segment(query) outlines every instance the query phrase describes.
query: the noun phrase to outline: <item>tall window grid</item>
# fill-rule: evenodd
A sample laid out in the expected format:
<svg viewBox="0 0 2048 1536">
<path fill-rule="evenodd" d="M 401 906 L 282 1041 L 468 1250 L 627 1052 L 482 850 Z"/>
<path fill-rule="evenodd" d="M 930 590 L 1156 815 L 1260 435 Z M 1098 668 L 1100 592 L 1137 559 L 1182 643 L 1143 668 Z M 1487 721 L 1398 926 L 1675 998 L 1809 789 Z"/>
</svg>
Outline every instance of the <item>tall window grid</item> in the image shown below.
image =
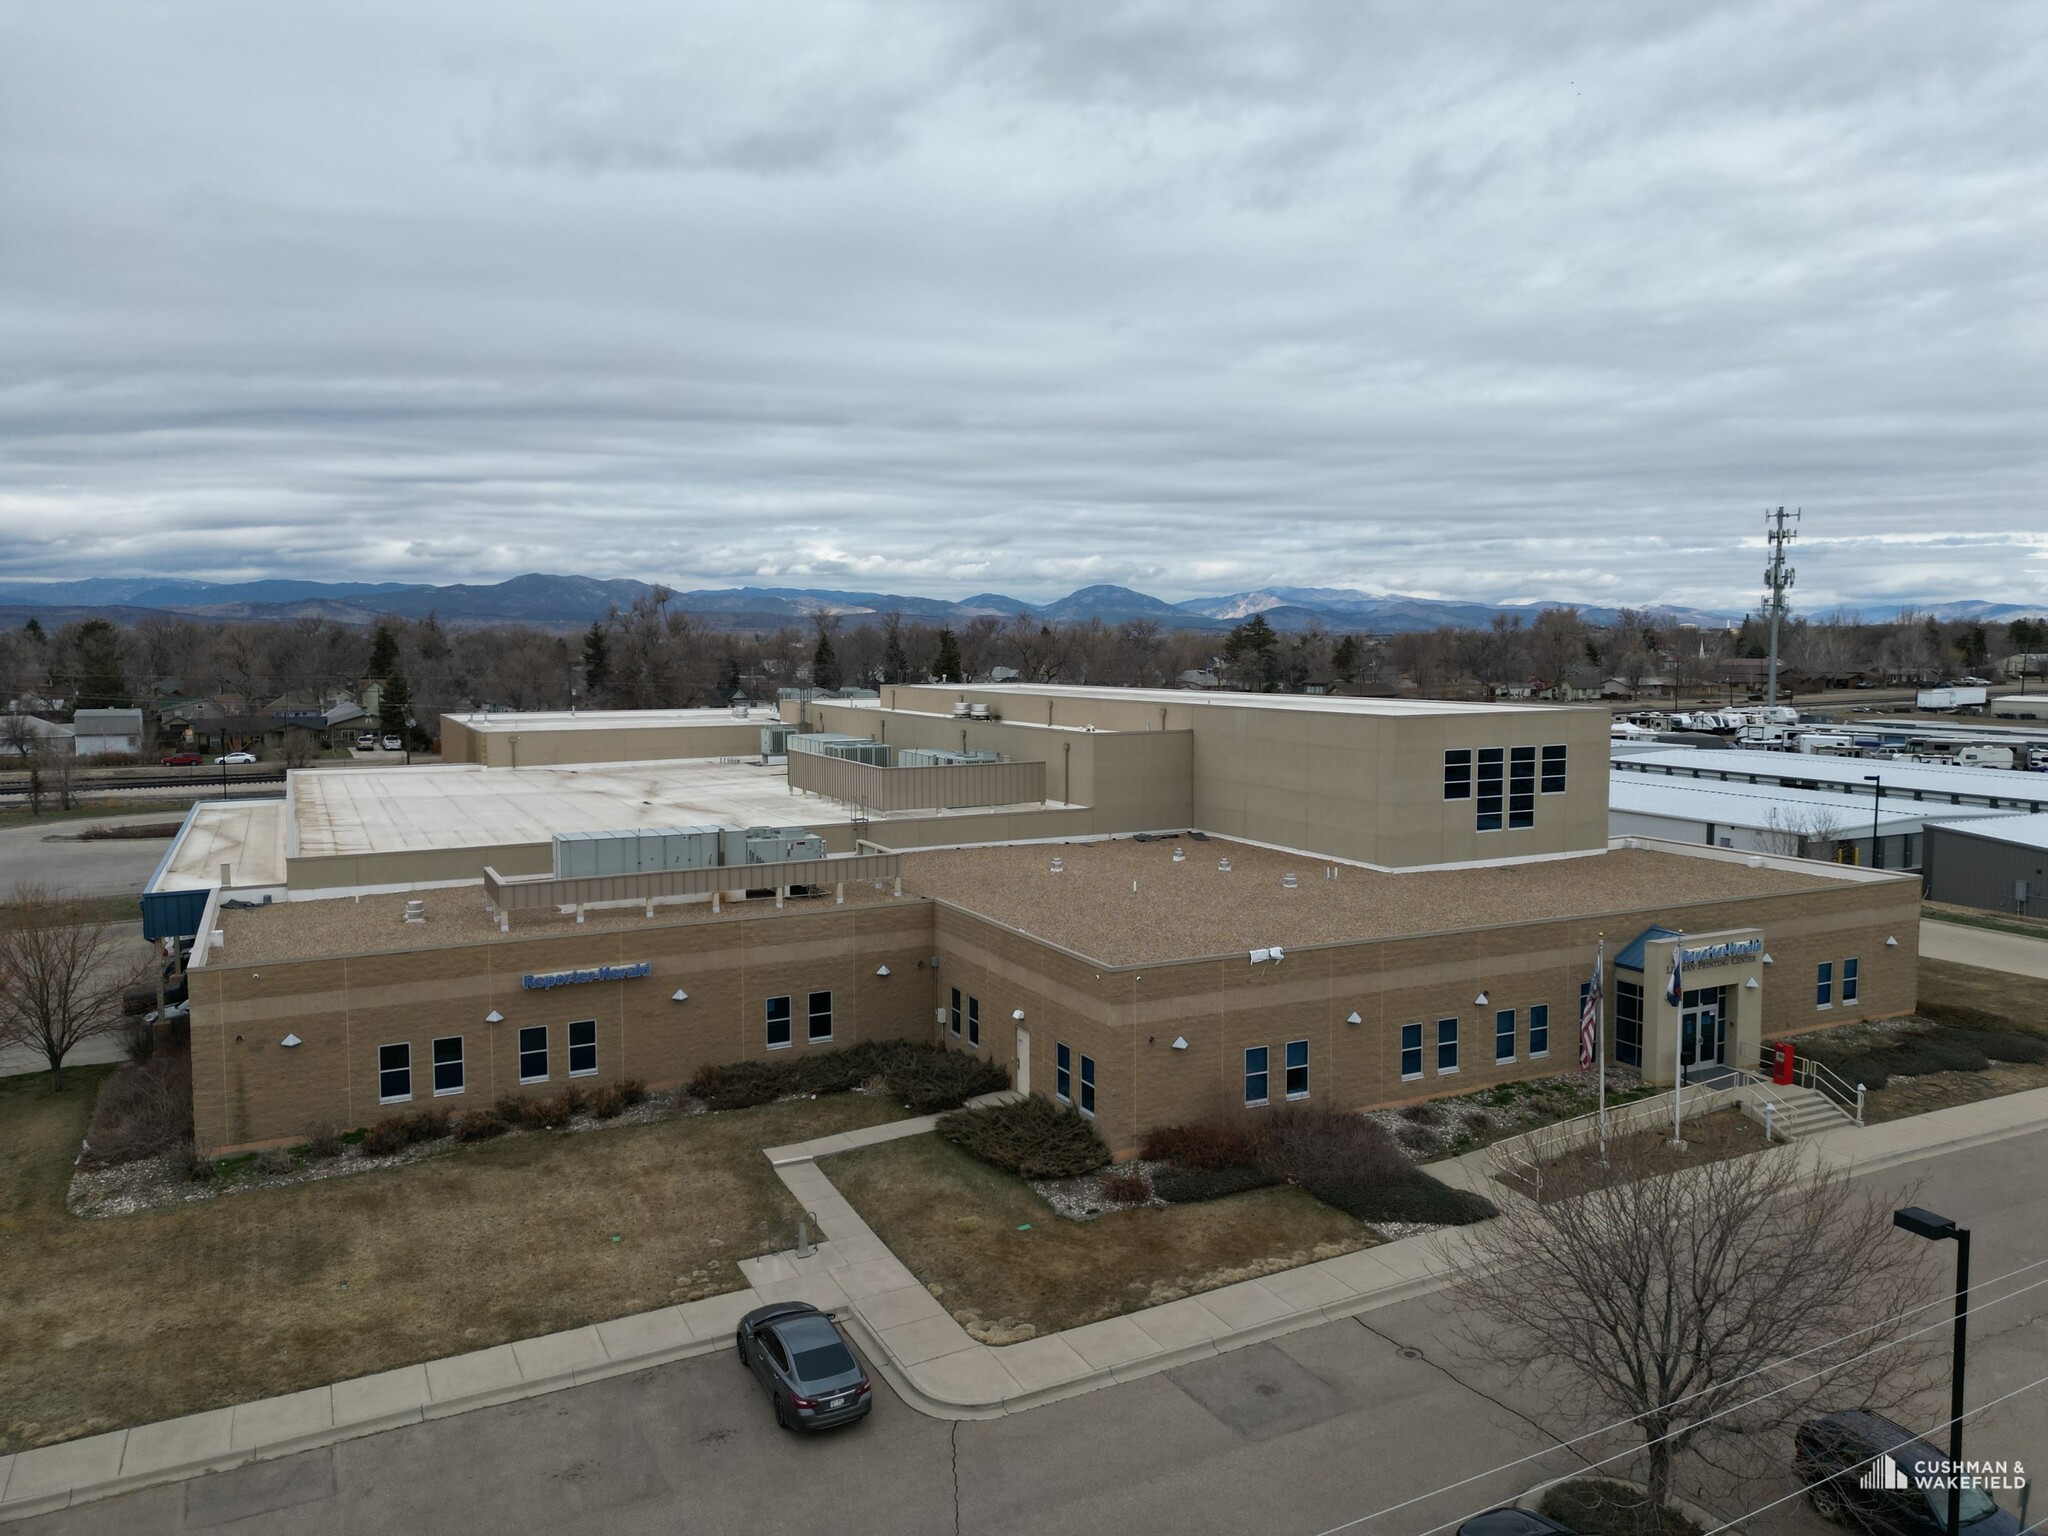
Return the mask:
<svg viewBox="0 0 2048 1536">
<path fill-rule="evenodd" d="M 1478 831 L 1500 830 L 1502 826 L 1504 749 L 1499 748 L 1479 749 L 1475 825 Z"/>
<path fill-rule="evenodd" d="M 1244 1053 L 1244 1102 L 1249 1108 L 1267 1104 L 1269 1096 L 1269 1048 L 1261 1046 L 1246 1049 Z"/>
</svg>

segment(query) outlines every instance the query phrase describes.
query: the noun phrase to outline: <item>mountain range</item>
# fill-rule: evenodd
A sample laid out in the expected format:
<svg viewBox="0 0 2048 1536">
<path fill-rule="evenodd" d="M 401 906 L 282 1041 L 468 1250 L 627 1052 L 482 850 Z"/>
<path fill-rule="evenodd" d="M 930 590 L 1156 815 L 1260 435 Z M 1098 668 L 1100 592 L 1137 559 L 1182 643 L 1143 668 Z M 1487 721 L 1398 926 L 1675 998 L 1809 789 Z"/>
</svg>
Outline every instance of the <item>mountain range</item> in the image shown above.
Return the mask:
<svg viewBox="0 0 2048 1536">
<path fill-rule="evenodd" d="M 1493 604 L 1331 588 L 1279 586 L 1170 602 L 1118 585 L 1093 585 L 1046 604 L 986 591 L 956 601 L 867 591 L 749 586 L 677 592 L 670 604 L 716 630 L 766 630 L 808 622 L 819 612 L 857 619 L 896 611 L 912 621 L 959 626 L 984 615 L 1007 621 L 1020 612 L 1054 623 L 1152 621 L 1166 628 L 1224 632 L 1256 613 L 1285 633 L 1320 625 L 1329 631 L 1403 632 L 1454 626 L 1484 626 L 1502 614 L 1532 620 L 1544 609 L 1573 605 L 1592 624 L 1612 623 L 1616 608 L 1554 600 Z M 58 582 L 0 584 L 0 621 L 18 625 L 30 616 L 60 623 L 93 615 L 131 623 L 154 615 L 217 621 L 319 618 L 366 626 L 381 617 L 436 618 L 457 626 L 517 622 L 559 628 L 581 627 L 652 590 L 648 582 L 529 573 L 493 584 L 432 585 L 270 579 L 236 583 L 157 578 L 94 578 Z M 1916 607 L 1915 613 L 1995 622 L 2045 613 L 2038 607 L 1965 601 Z M 1653 605 L 1644 610 L 1662 624 L 1721 628 L 1742 617 L 1681 606 Z"/>
</svg>

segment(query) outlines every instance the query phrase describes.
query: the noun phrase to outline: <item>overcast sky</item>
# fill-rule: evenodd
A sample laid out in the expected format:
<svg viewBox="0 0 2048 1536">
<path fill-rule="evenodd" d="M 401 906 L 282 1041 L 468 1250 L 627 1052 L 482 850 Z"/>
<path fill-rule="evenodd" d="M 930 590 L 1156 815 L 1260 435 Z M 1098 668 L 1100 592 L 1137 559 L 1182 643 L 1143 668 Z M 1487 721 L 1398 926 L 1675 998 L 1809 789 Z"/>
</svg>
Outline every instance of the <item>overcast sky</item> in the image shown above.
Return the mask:
<svg viewBox="0 0 2048 1536">
<path fill-rule="evenodd" d="M 1825 3 L 1213 4 L 947 0 L 828 4 L 230 4 L 64 2 L 0 5 L 0 578 L 151 574 L 487 581 L 534 569 L 712 585 L 844 586 L 956 597 L 990 587 L 1033 599 L 1108 580 L 1171 598 L 1286 583 L 1457 596 L 1753 604 L 1766 504 L 1804 505 L 1798 602 L 2041 598 L 2048 587 L 2048 4 Z"/>
</svg>

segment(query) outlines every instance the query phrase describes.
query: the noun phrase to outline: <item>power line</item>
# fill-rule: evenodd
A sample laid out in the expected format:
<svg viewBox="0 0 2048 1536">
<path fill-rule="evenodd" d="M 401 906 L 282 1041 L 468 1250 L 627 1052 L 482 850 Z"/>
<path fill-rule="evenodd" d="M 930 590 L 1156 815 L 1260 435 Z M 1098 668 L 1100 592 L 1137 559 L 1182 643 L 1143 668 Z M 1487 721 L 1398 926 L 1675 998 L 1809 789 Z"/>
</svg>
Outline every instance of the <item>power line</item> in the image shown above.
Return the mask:
<svg viewBox="0 0 2048 1536">
<path fill-rule="evenodd" d="M 1632 1415 L 1330 1528 L 1318 1536 L 1332 1536 L 1472 1484 L 1633 1425 L 1643 1415 Z M 1822 1350 L 1952 1301 L 1952 1295 L 1944 1295 L 1882 1318 L 1783 1359 L 1770 1361 L 1730 1380 L 1689 1393 L 1663 1406 L 1671 1408 L 1782 1368 Z M 1895 1347 L 1923 1334 L 1950 1326 L 1952 1318 L 1947 1314 L 1933 1323 L 1729 1407 L 1698 1422 L 1707 1423 L 1885 1349 Z M 2048 1277 L 2004 1294 L 1972 1305 L 1967 1316 L 2048 1284 Z M 1981 1283 L 1985 1288 L 2048 1265 L 2048 1258 L 2023 1265 Z M 1589 1471 L 1635 1454 L 1653 1439 L 1587 1465 Z M 1473 1511 L 1417 1535 L 1430 1536 L 1485 1511 Z"/>
<path fill-rule="evenodd" d="M 1719 1536 L 1756 1516 L 1800 1497 L 1809 1491 L 1805 1486 L 1772 1500 L 1702 1534 L 1702 1536 Z M 1966 1421 L 1992 1407 L 2048 1383 L 2048 1376 L 2043 1376 L 1965 1411 L 1959 1419 Z M 1867 1466 L 1926 1437 L 1916 1436 L 1897 1443 L 1842 1469 L 1842 1474 Z M 1960 1422 L 1952 1416 L 1939 1421 L 1926 1432 L 1929 1437 Z M 1960 1467 L 1951 1467 L 1949 1476 L 1962 1476 Z"/>
</svg>

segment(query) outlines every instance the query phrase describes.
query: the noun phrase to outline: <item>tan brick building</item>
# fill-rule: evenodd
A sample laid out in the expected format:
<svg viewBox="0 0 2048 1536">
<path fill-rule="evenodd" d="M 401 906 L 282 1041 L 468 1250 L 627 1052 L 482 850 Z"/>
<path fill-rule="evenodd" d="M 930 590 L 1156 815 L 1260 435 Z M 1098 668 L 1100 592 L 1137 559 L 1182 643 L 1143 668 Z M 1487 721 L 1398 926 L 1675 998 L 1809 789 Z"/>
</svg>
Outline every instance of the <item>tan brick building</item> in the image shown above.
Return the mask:
<svg viewBox="0 0 2048 1536">
<path fill-rule="evenodd" d="M 299 1140 L 321 1120 L 351 1127 L 432 1104 L 456 1108 L 628 1077 L 679 1084 L 710 1064 L 885 1038 L 933 1040 L 1001 1062 L 1019 1087 L 1073 1103 L 1122 1151 L 1154 1125 L 1298 1102 L 1383 1106 L 1574 1068 L 1581 989 L 1603 941 L 1608 1054 L 1654 1081 L 1699 1064 L 1753 1067 L 1762 1039 L 1913 1007 L 1918 887 L 1912 877 L 1606 835 L 1607 717 L 1601 710 L 1107 690 L 895 688 L 869 703 L 784 705 L 792 724 L 974 761 L 900 767 L 806 756 L 801 785 L 783 767 L 718 759 L 619 761 L 604 753 L 715 727 L 599 717 L 587 742 L 551 719 L 549 764 L 501 767 L 487 743 L 510 740 L 516 723 L 496 718 L 469 766 L 295 773 L 285 801 L 195 813 L 153 884 L 165 906 L 198 913 L 190 972 L 197 1142 L 209 1152 Z M 797 861 L 567 879 L 550 872 L 550 836 L 779 814 L 778 825 L 811 828 L 829 851 Z M 975 783 L 1044 785 L 1042 803 L 972 805 Z M 1681 1003 L 1662 1000 L 1672 949 L 1684 951 Z"/>
</svg>

